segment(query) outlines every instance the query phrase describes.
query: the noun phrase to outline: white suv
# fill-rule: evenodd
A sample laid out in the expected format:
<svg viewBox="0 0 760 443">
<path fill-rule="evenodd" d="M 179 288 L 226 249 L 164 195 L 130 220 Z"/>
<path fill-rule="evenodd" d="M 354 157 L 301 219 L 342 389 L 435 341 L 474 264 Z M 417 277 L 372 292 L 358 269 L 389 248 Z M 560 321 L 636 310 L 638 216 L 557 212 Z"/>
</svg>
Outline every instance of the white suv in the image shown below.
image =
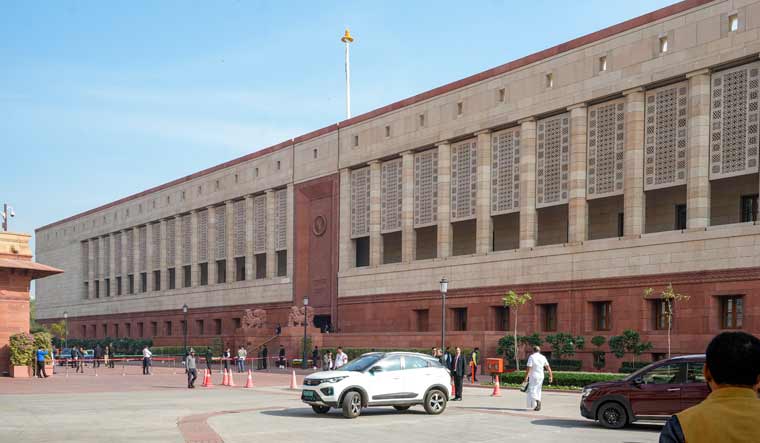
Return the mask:
<svg viewBox="0 0 760 443">
<path fill-rule="evenodd" d="M 402 411 L 414 405 L 422 404 L 428 414 L 439 414 L 444 411 L 450 395 L 451 377 L 449 371 L 431 356 L 408 352 L 376 352 L 365 354 L 337 370 L 313 373 L 305 378 L 301 397 L 302 401 L 310 405 L 317 414 L 325 414 L 332 408 L 342 408 L 344 417 L 353 418 L 359 416 L 362 408 L 370 406 L 392 406 L 396 409 Z"/>
</svg>

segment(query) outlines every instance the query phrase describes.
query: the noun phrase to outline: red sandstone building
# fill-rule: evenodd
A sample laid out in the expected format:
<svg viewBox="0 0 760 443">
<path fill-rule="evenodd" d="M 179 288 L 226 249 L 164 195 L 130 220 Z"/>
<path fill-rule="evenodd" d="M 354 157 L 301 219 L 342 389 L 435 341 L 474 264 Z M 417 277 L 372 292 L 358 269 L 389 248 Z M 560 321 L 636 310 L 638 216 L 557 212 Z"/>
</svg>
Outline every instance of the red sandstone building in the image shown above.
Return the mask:
<svg viewBox="0 0 760 443">
<path fill-rule="evenodd" d="M 633 328 L 655 344 L 648 361 L 666 353 L 666 330 L 661 302 L 642 296 L 646 287 L 660 289 L 669 283 L 692 299 L 676 307 L 673 335 L 674 353 L 702 352 L 710 337 L 726 328 L 760 332 L 760 227 L 757 223 L 760 67 L 760 2 L 687 0 L 423 93 L 37 229 L 37 255 L 68 273 L 39 282 L 38 317 L 52 321 L 68 311 L 71 337 L 150 337 L 158 344 L 180 344 L 186 328 L 192 343 L 206 343 L 219 335 L 231 343 L 262 343 L 277 325 L 293 324 L 302 314 L 290 312 L 308 297 L 317 327 L 331 326 L 332 334 L 315 334 L 315 342 L 326 346 L 430 348 L 438 343 L 441 325 L 439 281 L 444 275 L 450 281 L 447 305 L 447 343 L 484 349 L 490 356 L 514 319 L 500 301 L 506 290 L 529 291 L 534 300 L 519 312 L 520 334 L 566 332 L 586 337 L 614 335 Z M 298 331 L 293 328 L 283 340 L 292 350 Z M 590 344 L 580 356 L 590 362 Z M 180 309 L 189 305 L 188 325 Z"/>
</svg>

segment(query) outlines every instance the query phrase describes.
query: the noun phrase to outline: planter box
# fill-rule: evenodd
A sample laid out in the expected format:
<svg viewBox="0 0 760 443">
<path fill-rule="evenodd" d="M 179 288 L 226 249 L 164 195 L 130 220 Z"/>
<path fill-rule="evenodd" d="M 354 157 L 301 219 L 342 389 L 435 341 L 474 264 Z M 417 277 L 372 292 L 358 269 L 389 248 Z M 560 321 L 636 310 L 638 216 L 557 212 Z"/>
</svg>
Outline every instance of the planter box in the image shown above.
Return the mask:
<svg viewBox="0 0 760 443">
<path fill-rule="evenodd" d="M 45 367 L 45 371 L 48 376 L 48 377 L 52 377 L 54 374 L 54 365 L 50 364 L 46 364 Z"/>
<path fill-rule="evenodd" d="M 29 378 L 31 375 L 31 370 L 29 366 L 12 366 L 10 372 L 12 377 L 17 378 Z"/>
</svg>

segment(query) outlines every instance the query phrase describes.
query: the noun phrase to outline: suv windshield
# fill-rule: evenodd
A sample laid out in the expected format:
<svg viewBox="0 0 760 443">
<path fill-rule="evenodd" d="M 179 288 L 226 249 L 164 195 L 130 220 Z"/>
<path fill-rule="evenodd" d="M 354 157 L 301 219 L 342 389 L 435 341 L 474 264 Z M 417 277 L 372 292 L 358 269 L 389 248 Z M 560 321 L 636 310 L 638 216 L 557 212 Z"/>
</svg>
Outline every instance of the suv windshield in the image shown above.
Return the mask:
<svg viewBox="0 0 760 443">
<path fill-rule="evenodd" d="M 351 371 L 362 372 L 368 369 L 384 356 L 381 354 L 373 354 L 369 355 L 365 355 L 358 358 L 337 369 L 339 371 Z"/>
<path fill-rule="evenodd" d="M 631 381 L 642 375 L 646 372 L 652 369 L 655 365 L 659 363 L 660 362 L 654 362 L 634 372 L 628 376 L 623 379 L 626 381 Z"/>
</svg>

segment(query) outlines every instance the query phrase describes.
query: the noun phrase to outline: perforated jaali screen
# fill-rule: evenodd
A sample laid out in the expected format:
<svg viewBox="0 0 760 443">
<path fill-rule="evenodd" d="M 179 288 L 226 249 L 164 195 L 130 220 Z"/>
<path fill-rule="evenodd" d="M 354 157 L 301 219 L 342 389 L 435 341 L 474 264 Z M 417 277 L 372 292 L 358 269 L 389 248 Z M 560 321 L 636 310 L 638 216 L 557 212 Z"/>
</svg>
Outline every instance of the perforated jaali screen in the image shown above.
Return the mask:
<svg viewBox="0 0 760 443">
<path fill-rule="evenodd" d="M 235 257 L 245 256 L 245 251 L 246 241 L 245 237 L 246 223 L 245 215 L 246 209 L 246 200 L 238 200 L 233 203 L 233 231 L 234 235 L 233 242 L 234 247 L 232 251 Z"/>
<path fill-rule="evenodd" d="M 401 229 L 402 193 L 402 159 L 394 159 L 383 163 L 381 170 L 381 231 L 384 233 L 397 231 Z"/>
<path fill-rule="evenodd" d="M 151 243 L 152 245 L 151 257 L 152 265 L 153 269 L 160 269 L 160 264 L 161 250 L 160 246 L 161 242 L 161 229 L 160 223 L 155 223 L 151 225 L 152 233 Z"/>
<path fill-rule="evenodd" d="M 456 221 L 465 220 L 475 218 L 476 214 L 477 172 L 477 148 L 476 139 L 471 139 L 457 143 L 452 146 L 451 153 L 451 220 Z"/>
<path fill-rule="evenodd" d="M 370 190 L 370 167 L 362 168 L 351 171 L 351 228 L 352 238 L 364 237 L 369 235 Z"/>
<path fill-rule="evenodd" d="M 266 253 L 266 244 L 267 204 L 267 200 L 266 195 L 259 195 L 253 199 L 254 212 L 253 217 L 253 235 L 254 241 L 253 246 L 254 250 L 254 254 Z"/>
<path fill-rule="evenodd" d="M 595 105 L 588 109 L 587 194 L 588 199 L 604 197 L 623 194 L 624 154 L 625 130 L 625 104 L 624 99 L 620 99 Z"/>
<path fill-rule="evenodd" d="M 415 153 L 414 168 L 414 223 L 415 227 L 421 227 L 433 225 L 437 224 L 438 196 L 438 149 L 432 149 L 416 154 Z"/>
<path fill-rule="evenodd" d="M 82 241 L 81 244 L 81 255 L 82 279 L 85 281 L 89 280 L 89 241 Z"/>
<path fill-rule="evenodd" d="M 126 231 L 127 237 L 127 248 L 126 252 L 127 264 L 126 262 L 127 268 L 127 273 L 134 273 L 134 251 L 135 243 L 134 239 L 135 233 L 135 229 L 131 229 Z"/>
<path fill-rule="evenodd" d="M 147 226 L 142 226 L 138 229 L 139 239 L 139 250 L 138 252 L 139 270 L 144 272 L 147 268 Z"/>
<path fill-rule="evenodd" d="M 98 279 L 101 277 L 101 268 L 100 263 L 101 259 L 100 252 L 100 238 L 96 238 L 92 240 L 93 256 L 94 260 L 93 263 L 93 267 L 95 278 Z"/>
<path fill-rule="evenodd" d="M 760 123 L 758 105 L 758 99 L 760 76 L 760 61 L 713 74 L 711 79 L 712 83 L 712 93 L 710 178 L 714 179 L 748 174 L 758 172 L 758 132 Z"/>
<path fill-rule="evenodd" d="M 275 251 L 287 250 L 287 189 L 282 189 L 275 192 L 274 196 L 275 198 Z"/>
<path fill-rule="evenodd" d="M 169 218 L 166 223 L 166 260 L 167 266 L 172 267 L 175 265 L 176 259 L 176 218 Z"/>
<path fill-rule="evenodd" d="M 569 127 L 570 119 L 569 112 L 539 120 L 537 130 L 536 199 L 536 207 L 539 208 L 568 203 L 569 153 L 569 146 L 570 132 Z"/>
<path fill-rule="evenodd" d="M 227 249 L 226 242 L 227 234 L 226 211 L 226 205 L 222 205 L 214 208 L 215 214 L 215 259 L 219 260 L 226 258 Z"/>
<path fill-rule="evenodd" d="M 192 259 L 192 224 L 191 217 L 189 214 L 182 216 L 182 260 L 184 265 L 190 264 Z"/>
<path fill-rule="evenodd" d="M 519 211 L 519 190 L 520 128 L 513 128 L 497 132 L 492 134 L 492 159 L 491 182 L 491 211 L 492 215 L 504 214 Z"/>
<path fill-rule="evenodd" d="M 198 263 L 203 263 L 208 261 L 208 210 L 202 210 L 197 213 L 197 236 L 196 234 L 197 242 L 197 257 Z"/>
<path fill-rule="evenodd" d="M 103 242 L 103 276 L 110 276 L 111 270 L 110 264 L 111 250 L 111 246 L 112 236 L 104 236 L 102 240 Z"/>
<path fill-rule="evenodd" d="M 650 190 L 686 184 L 687 176 L 688 122 L 688 81 L 647 91 L 646 97 L 645 148 L 645 190 Z"/>
<path fill-rule="evenodd" d="M 115 275 L 122 275 L 122 267 L 123 261 L 122 256 L 123 252 L 122 241 L 122 232 L 118 232 L 113 235 L 114 247 L 114 257 Z"/>
</svg>

